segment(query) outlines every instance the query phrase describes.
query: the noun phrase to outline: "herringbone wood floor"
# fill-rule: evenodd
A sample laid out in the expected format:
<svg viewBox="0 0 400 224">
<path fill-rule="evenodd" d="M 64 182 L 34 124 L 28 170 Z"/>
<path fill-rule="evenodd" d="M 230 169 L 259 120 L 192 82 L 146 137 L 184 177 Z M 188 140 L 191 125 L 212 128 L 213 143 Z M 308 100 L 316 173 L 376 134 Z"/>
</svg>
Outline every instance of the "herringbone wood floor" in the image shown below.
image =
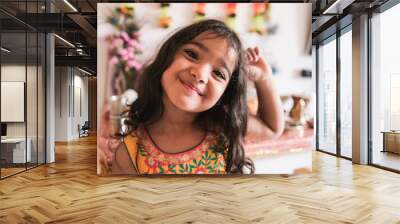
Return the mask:
<svg viewBox="0 0 400 224">
<path fill-rule="evenodd" d="M 178 223 L 374 223 L 400 223 L 400 175 L 372 167 L 353 165 L 348 161 L 318 152 L 314 153 L 314 173 L 287 177 L 279 176 L 230 177 L 129 177 L 125 176 L 109 177 L 97 177 L 96 172 L 96 139 L 92 137 L 67 144 L 56 144 L 56 163 L 40 167 L 4 180 L 0 181 L 0 223 Z"/>
</svg>

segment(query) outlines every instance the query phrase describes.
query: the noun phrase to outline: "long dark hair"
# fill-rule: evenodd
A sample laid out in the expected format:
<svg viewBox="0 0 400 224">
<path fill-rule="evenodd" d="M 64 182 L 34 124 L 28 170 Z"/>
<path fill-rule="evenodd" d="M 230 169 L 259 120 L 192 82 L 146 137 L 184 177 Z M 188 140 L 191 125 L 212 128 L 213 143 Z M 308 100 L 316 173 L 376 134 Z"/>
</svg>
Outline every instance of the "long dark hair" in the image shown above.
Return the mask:
<svg viewBox="0 0 400 224">
<path fill-rule="evenodd" d="M 232 74 L 227 87 L 217 104 L 210 109 L 199 114 L 196 119 L 196 123 L 209 130 L 213 130 L 220 133 L 220 139 L 223 139 L 228 148 L 226 162 L 226 169 L 227 173 L 243 173 L 245 166 L 249 169 L 252 174 L 255 170 L 253 162 L 248 158 L 246 158 L 243 145 L 247 127 L 246 81 L 244 74 L 244 57 L 241 42 L 236 33 L 226 26 L 223 22 L 216 20 L 205 20 L 185 27 L 174 34 L 163 44 L 155 58 L 144 70 L 139 80 L 138 91 L 139 98 L 131 105 L 129 113 L 129 118 L 126 123 L 130 130 L 137 128 L 139 124 L 147 125 L 158 121 L 162 116 L 164 107 L 162 99 L 163 91 L 161 84 L 161 78 L 163 73 L 171 64 L 178 50 L 185 44 L 196 38 L 201 33 L 206 32 L 225 39 L 229 41 L 232 48 L 236 51 L 237 57 L 235 68 Z"/>
</svg>

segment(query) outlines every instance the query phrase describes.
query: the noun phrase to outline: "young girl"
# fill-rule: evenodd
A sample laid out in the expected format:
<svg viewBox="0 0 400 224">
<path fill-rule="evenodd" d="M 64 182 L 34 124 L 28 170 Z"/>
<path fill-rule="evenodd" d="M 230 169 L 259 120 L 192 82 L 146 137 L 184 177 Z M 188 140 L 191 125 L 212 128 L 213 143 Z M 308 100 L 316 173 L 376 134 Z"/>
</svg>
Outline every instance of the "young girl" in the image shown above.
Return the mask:
<svg viewBox="0 0 400 224">
<path fill-rule="evenodd" d="M 245 157 L 244 140 L 254 140 L 278 137 L 283 132 L 283 111 L 279 97 L 271 81 L 271 70 L 257 48 L 250 48 L 244 51 L 237 35 L 222 22 L 215 20 L 206 20 L 191 25 L 177 32 L 162 45 L 156 57 L 146 68 L 141 76 L 138 91 L 139 98 L 130 106 L 129 119 L 126 123 L 130 130 L 123 137 L 122 144 L 111 144 L 115 154 L 101 144 L 101 148 L 107 152 L 113 174 L 214 174 L 255 172 L 253 162 Z M 246 100 L 246 77 L 255 82 L 259 103 L 258 115 L 248 114 Z"/>
</svg>

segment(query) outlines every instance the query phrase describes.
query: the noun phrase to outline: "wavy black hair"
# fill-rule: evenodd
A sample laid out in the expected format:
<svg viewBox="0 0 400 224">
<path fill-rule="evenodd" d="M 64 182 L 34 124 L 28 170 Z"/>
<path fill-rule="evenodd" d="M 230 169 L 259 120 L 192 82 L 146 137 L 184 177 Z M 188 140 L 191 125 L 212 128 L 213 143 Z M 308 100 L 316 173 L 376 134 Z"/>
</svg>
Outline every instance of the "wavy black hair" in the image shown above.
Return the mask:
<svg viewBox="0 0 400 224">
<path fill-rule="evenodd" d="M 250 173 L 254 173 L 255 168 L 251 159 L 245 157 L 243 144 L 247 126 L 246 82 L 246 78 L 244 75 L 244 55 L 241 42 L 237 34 L 222 22 L 217 20 L 210 19 L 198 22 L 188 26 L 180 30 L 171 36 L 161 47 L 154 60 L 148 64 L 139 78 L 138 93 L 138 99 L 130 106 L 129 117 L 126 123 L 130 130 L 135 129 L 141 124 L 146 125 L 152 124 L 160 119 L 163 113 L 164 108 L 162 99 L 163 91 L 161 84 L 161 78 L 164 72 L 171 64 L 177 52 L 181 47 L 194 39 L 202 33 L 206 32 L 212 34 L 216 37 L 223 38 L 229 42 L 231 47 L 235 50 L 237 57 L 235 66 L 227 87 L 217 104 L 208 110 L 199 113 L 194 122 L 207 130 L 212 130 L 218 133 L 228 149 L 225 153 L 226 169 L 226 173 L 243 173 L 245 167 L 250 170 Z"/>
</svg>

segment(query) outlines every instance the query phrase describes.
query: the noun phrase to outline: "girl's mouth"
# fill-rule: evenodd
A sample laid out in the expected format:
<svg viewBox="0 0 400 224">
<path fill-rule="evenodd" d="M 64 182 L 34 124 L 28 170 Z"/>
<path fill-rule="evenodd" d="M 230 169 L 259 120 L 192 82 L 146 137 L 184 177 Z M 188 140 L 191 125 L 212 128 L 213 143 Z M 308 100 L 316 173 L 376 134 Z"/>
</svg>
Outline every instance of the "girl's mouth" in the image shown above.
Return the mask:
<svg viewBox="0 0 400 224">
<path fill-rule="evenodd" d="M 205 94 L 201 93 L 196 87 L 191 84 L 180 79 L 179 80 L 184 87 L 190 90 L 195 92 L 196 93 L 201 96 L 205 96 Z"/>
</svg>

